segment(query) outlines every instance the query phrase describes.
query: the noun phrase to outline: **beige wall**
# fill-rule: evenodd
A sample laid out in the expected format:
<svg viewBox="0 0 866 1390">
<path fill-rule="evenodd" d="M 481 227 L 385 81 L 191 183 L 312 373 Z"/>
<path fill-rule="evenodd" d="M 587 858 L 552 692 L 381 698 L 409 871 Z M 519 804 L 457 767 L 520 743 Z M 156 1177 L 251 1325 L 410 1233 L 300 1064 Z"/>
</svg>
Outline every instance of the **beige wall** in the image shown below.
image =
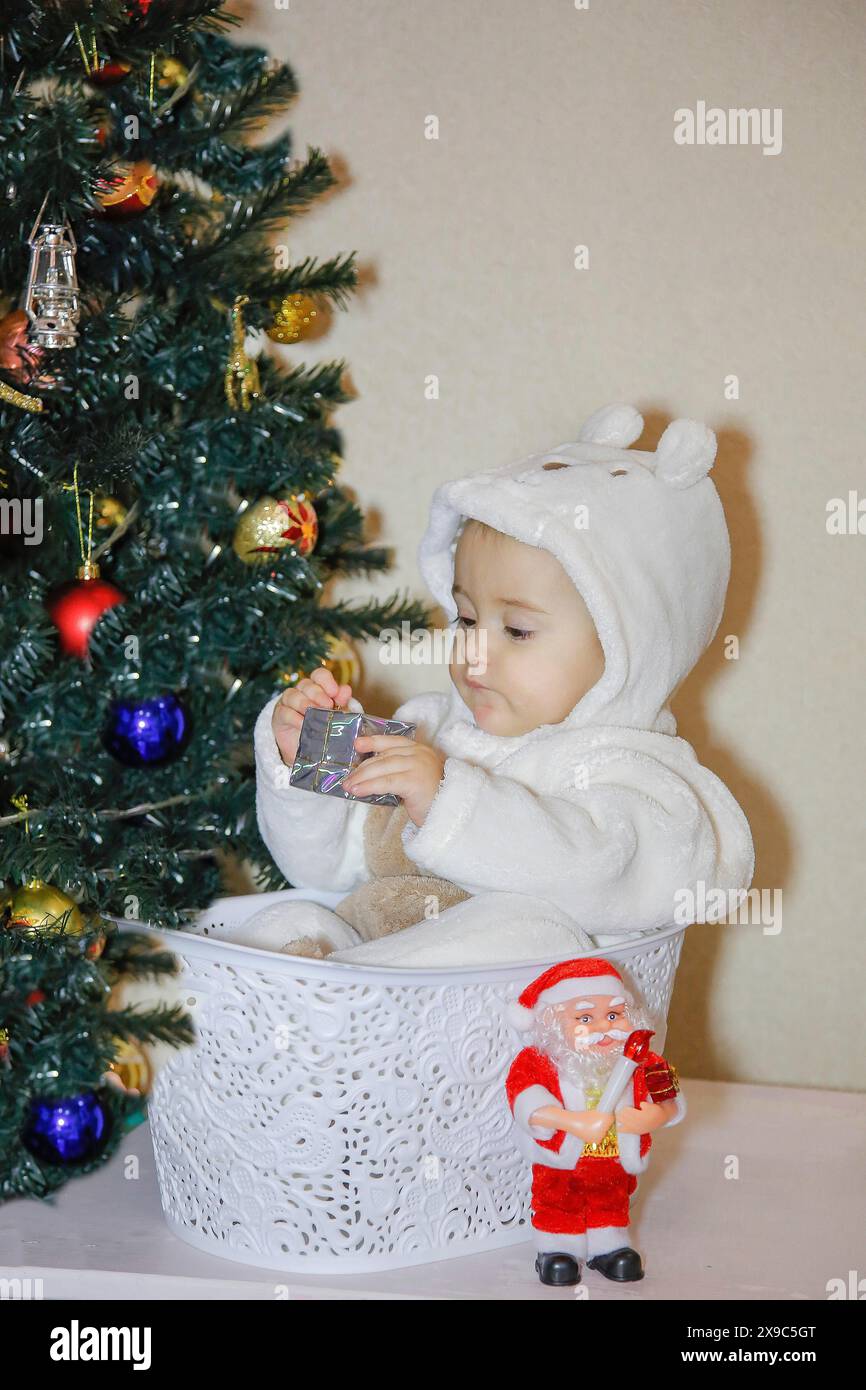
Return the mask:
<svg viewBox="0 0 866 1390">
<path fill-rule="evenodd" d="M 347 357 L 358 399 L 338 413 L 347 448 L 343 476 L 371 520 L 367 539 L 395 547 L 395 568 L 375 583 L 381 596 L 406 585 L 422 597 L 414 556 L 436 482 L 568 439 L 591 409 L 614 399 L 634 403 L 650 416 L 649 446 L 673 413 L 705 419 L 720 435 L 716 480 L 733 534 L 733 581 L 719 637 L 674 703 L 682 734 L 733 790 L 750 818 L 757 846 L 756 887 L 783 892 L 783 928 L 774 936 L 757 926 L 691 927 L 676 991 L 667 1051 L 687 1075 L 862 1089 L 866 852 L 863 799 L 864 535 L 827 536 L 827 499 L 866 487 L 862 462 L 861 348 L 864 245 L 864 108 L 862 3 L 795 0 L 592 0 L 583 12 L 567 0 L 290 0 L 289 12 L 250 0 L 240 40 L 260 42 L 295 66 L 302 93 L 289 118 L 299 156 L 309 143 L 324 149 L 345 184 L 289 229 L 294 256 L 357 250 L 366 279 L 362 291 L 304 357 Z M 674 111 L 704 100 L 708 106 L 782 108 L 782 151 L 773 157 L 752 146 L 679 146 L 674 141 Z M 379 668 L 370 645 L 362 696 L 368 709 L 385 715 L 413 690 L 446 685 L 444 671 Z M 739 659 L 725 660 L 722 643 L 729 633 L 739 638 Z M 589 270 L 573 268 L 573 247 L 589 246 Z M 440 122 L 439 140 L 424 139 L 424 121 L 432 113 Z M 424 399 L 427 375 L 440 378 L 440 400 Z M 725 377 L 739 376 L 739 400 L 725 399 Z"/>
</svg>

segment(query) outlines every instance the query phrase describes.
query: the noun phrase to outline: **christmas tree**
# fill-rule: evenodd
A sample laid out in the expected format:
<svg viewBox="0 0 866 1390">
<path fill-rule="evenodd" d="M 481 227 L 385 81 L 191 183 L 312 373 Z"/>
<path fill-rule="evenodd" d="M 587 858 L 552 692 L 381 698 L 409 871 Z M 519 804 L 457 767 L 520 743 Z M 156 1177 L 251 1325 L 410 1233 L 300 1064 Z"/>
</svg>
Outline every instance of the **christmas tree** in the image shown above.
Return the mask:
<svg viewBox="0 0 866 1390">
<path fill-rule="evenodd" d="M 429 617 L 409 596 L 352 604 L 324 599 L 329 579 L 387 570 L 388 551 L 363 545 L 363 516 L 337 481 L 342 442 L 329 417 L 346 400 L 343 362 L 281 362 L 269 342 L 298 343 L 329 304 L 342 309 L 357 280 L 354 255 L 293 263 L 272 237 L 336 182 L 319 149 L 294 160 L 289 137 L 251 139 L 298 91 L 291 67 L 228 37 L 237 19 L 210 0 L 5 0 L 0 39 L 0 510 L 0 881 L 0 1196 L 48 1193 L 74 1173 L 104 1160 L 122 1131 L 130 1093 L 102 1083 L 108 1066 L 122 1072 L 126 1047 L 189 1041 L 190 1021 L 176 1009 L 126 1009 L 113 1003 L 119 981 L 173 969 L 171 957 L 115 926 L 111 916 L 178 928 L 221 892 L 231 855 L 261 865 L 261 888 L 285 887 L 257 833 L 252 738 L 254 720 L 271 693 L 325 661 L 346 672 L 356 640 Z"/>
</svg>

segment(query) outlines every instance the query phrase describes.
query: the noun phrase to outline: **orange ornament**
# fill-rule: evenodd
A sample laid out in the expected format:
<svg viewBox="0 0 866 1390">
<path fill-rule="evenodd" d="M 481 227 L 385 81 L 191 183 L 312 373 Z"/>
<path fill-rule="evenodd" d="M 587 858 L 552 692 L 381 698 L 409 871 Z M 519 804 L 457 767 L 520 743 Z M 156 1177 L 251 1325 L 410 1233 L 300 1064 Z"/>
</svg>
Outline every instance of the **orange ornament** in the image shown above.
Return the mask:
<svg viewBox="0 0 866 1390">
<path fill-rule="evenodd" d="M 122 166 L 122 171 L 116 177 L 101 181 L 100 191 L 96 194 L 106 217 L 123 217 L 140 214 L 150 206 L 158 190 L 158 180 L 153 166 L 146 160 L 141 160 L 130 166 Z"/>
<path fill-rule="evenodd" d="M 45 350 L 30 341 L 30 318 L 24 309 L 16 308 L 0 319 L 0 368 L 7 372 L 18 385 L 35 385 L 39 387 L 50 387 L 56 384 L 55 378 L 40 374 L 40 366 Z"/>
</svg>

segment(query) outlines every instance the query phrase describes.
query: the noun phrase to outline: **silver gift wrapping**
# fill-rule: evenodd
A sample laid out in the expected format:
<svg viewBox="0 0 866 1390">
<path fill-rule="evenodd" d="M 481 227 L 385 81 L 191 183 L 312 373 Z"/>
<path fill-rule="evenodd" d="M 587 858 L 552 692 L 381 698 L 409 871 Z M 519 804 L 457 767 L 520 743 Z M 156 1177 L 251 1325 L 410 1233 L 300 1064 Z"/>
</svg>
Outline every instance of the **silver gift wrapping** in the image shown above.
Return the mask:
<svg viewBox="0 0 866 1390">
<path fill-rule="evenodd" d="M 355 766 L 374 754 L 357 752 L 354 739 L 359 735 L 402 735 L 414 738 L 416 725 L 402 721 L 382 718 L 340 710 L 327 710 L 310 705 L 304 713 L 296 757 L 290 771 L 290 785 L 311 791 L 374 804 L 399 805 L 401 799 L 392 793 L 364 796 L 354 796 L 343 788 L 342 783 Z"/>
</svg>

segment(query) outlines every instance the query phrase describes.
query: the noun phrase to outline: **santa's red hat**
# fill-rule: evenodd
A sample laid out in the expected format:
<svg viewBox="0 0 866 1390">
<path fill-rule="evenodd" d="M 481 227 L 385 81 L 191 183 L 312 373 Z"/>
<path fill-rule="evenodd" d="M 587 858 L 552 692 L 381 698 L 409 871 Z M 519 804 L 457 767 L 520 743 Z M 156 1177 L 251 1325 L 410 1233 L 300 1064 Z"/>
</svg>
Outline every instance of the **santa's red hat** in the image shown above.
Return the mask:
<svg viewBox="0 0 866 1390">
<path fill-rule="evenodd" d="M 615 966 L 602 957 L 564 961 L 550 968 L 524 989 L 516 1001 L 511 1001 L 507 1007 L 507 1019 L 517 1031 L 528 1031 L 533 1027 L 538 1009 L 563 1001 L 576 998 L 583 994 L 616 996 L 621 995 L 630 1003 L 632 998 Z"/>
</svg>

